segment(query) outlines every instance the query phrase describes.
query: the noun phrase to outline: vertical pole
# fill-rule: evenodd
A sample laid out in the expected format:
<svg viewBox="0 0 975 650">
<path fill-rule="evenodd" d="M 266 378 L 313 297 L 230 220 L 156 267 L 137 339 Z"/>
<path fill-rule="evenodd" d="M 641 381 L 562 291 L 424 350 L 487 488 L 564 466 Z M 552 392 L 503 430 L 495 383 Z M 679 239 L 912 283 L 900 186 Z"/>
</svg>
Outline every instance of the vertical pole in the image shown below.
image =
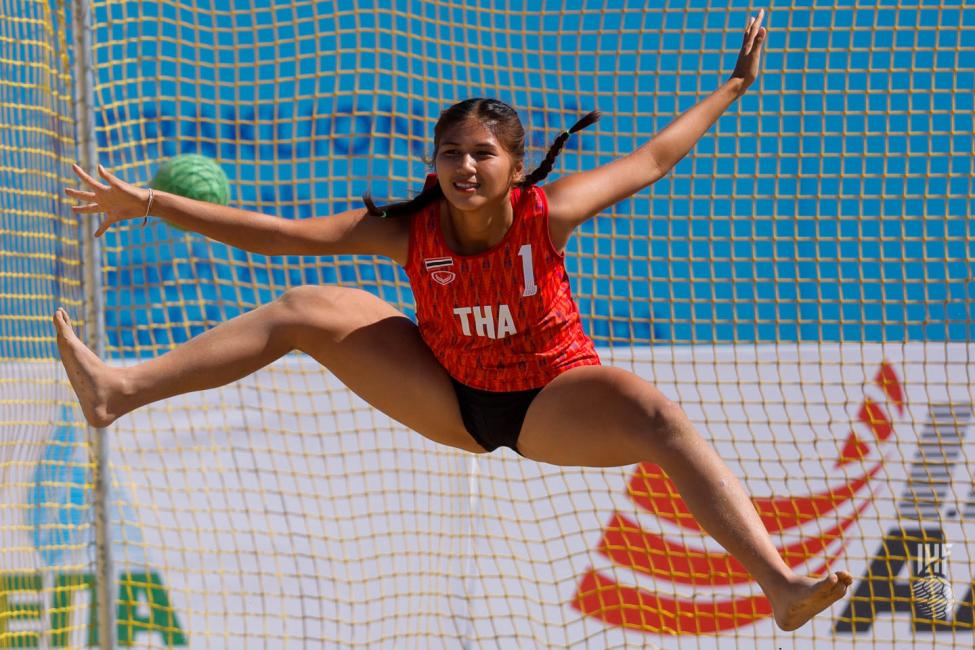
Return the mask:
<svg viewBox="0 0 975 650">
<path fill-rule="evenodd" d="M 94 465 L 93 476 L 92 507 L 95 544 L 95 586 L 99 647 L 103 650 L 114 650 L 116 643 L 116 629 L 115 576 L 110 535 L 111 527 L 111 492 L 107 430 L 88 427 L 88 440 Z M 76 133 L 80 166 L 93 175 L 97 164 L 97 148 L 94 113 L 94 70 L 91 38 L 92 26 L 91 3 L 87 0 L 72 0 L 75 65 L 74 73 L 76 117 Z M 87 344 L 103 359 L 105 351 L 105 335 L 100 246 L 94 235 L 98 223 L 93 219 L 83 217 L 81 224 L 85 331 Z"/>
</svg>

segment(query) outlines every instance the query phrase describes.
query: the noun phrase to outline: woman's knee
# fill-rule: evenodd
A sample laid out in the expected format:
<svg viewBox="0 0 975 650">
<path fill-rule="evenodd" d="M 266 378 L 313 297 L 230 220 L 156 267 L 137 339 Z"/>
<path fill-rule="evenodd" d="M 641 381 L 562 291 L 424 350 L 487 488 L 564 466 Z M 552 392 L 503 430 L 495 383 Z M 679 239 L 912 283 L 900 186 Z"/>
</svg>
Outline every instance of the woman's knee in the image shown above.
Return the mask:
<svg viewBox="0 0 975 650">
<path fill-rule="evenodd" d="M 289 318 L 295 322 L 303 322 L 324 312 L 328 312 L 335 307 L 335 301 L 333 287 L 323 287 L 308 285 L 304 285 L 290 288 L 280 295 L 274 303 L 285 319 Z"/>
<path fill-rule="evenodd" d="M 279 314 L 278 319 L 282 329 L 292 334 L 297 341 L 303 334 L 313 333 L 318 337 L 340 329 L 343 311 L 348 311 L 348 305 L 343 305 L 346 300 L 344 294 L 352 290 L 343 287 L 304 285 L 288 289 L 273 303 Z"/>
<path fill-rule="evenodd" d="M 334 306 L 337 298 L 336 294 L 347 290 L 341 287 L 308 285 L 302 285 L 290 288 L 278 297 L 277 302 L 285 308 L 298 314 L 302 314 L 308 311 L 320 311 L 323 307 Z"/>
<path fill-rule="evenodd" d="M 647 437 L 656 446 L 670 446 L 687 440 L 688 436 L 697 436 L 696 431 L 683 409 L 677 404 L 655 390 L 656 394 L 642 403 L 641 416 L 644 425 L 639 427 L 643 436 Z"/>
<path fill-rule="evenodd" d="M 280 318 L 298 339 L 317 344 L 324 340 L 338 340 L 357 329 L 384 319 L 403 316 L 393 306 L 365 291 L 349 287 L 304 285 L 289 289 L 274 302 L 281 312 Z"/>
</svg>

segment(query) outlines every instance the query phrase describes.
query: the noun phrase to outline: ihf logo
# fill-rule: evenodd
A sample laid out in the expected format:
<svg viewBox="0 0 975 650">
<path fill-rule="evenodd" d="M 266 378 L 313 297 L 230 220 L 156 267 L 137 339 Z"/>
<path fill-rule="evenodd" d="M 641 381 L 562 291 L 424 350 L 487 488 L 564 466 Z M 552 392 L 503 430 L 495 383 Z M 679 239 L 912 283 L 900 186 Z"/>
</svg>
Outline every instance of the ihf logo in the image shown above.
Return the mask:
<svg viewBox="0 0 975 650">
<path fill-rule="evenodd" d="M 911 580 L 911 594 L 917 617 L 930 620 L 946 620 L 954 601 L 950 582 L 948 578 L 948 561 L 951 545 L 944 543 L 922 543 L 917 545 L 917 556 L 913 562 L 914 574 Z"/>
</svg>

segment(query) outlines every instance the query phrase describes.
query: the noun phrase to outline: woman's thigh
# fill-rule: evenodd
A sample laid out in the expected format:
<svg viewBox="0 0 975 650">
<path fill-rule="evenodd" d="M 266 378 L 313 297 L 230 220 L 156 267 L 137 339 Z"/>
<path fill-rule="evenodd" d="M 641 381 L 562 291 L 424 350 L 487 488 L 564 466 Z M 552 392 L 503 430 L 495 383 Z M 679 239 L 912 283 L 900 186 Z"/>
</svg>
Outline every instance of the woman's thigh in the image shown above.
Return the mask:
<svg viewBox="0 0 975 650">
<path fill-rule="evenodd" d="M 462 421 L 456 396 L 448 375 L 422 339 L 416 325 L 391 305 L 367 292 L 355 289 L 335 287 L 308 287 L 292 293 L 288 300 L 301 307 L 296 339 L 299 348 L 320 362 L 351 390 L 371 405 L 407 427 L 436 442 L 474 452 L 484 451 L 468 434 Z"/>
<path fill-rule="evenodd" d="M 528 458 L 557 465 L 606 467 L 619 466 L 645 461 L 656 461 L 671 435 L 693 432 L 693 428 L 680 409 L 650 383 L 625 370 L 606 366 L 586 366 L 570 370 L 556 378 L 541 391 L 528 410 L 518 442 L 519 451 Z"/>
</svg>

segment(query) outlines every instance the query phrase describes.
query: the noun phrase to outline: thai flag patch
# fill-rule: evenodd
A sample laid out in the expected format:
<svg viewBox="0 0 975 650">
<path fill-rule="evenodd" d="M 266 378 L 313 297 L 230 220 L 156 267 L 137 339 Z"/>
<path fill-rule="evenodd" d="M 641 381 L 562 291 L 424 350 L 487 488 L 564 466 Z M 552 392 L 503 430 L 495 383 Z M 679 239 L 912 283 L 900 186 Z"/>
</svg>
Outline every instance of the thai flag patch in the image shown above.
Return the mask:
<svg viewBox="0 0 975 650">
<path fill-rule="evenodd" d="M 431 273 L 431 277 L 438 283 L 442 285 L 447 285 L 456 278 L 456 274 L 447 268 L 453 266 L 453 259 L 450 257 L 443 257 L 439 258 L 429 258 L 424 260 L 424 264 L 427 271 Z"/>
</svg>

